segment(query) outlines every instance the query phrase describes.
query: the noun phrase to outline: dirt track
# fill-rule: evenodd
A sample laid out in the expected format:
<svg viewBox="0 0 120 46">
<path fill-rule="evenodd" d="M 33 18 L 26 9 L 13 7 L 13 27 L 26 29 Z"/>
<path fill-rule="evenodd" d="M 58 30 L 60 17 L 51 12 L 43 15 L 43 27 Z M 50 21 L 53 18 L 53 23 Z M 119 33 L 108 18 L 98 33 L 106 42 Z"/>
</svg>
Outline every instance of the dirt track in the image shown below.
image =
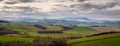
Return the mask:
<svg viewBox="0 0 120 46">
<path fill-rule="evenodd" d="M 116 28 L 104 27 L 92 27 L 98 31 L 103 32 L 120 32 L 120 28 Z"/>
</svg>

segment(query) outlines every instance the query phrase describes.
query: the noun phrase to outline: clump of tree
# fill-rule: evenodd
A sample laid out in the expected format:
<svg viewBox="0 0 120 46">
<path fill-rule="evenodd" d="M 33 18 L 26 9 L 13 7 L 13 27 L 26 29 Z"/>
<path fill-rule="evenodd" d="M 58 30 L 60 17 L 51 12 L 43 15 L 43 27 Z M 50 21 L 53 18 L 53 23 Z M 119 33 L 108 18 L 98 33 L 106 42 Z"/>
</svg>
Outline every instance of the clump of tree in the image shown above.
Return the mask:
<svg viewBox="0 0 120 46">
<path fill-rule="evenodd" d="M 69 30 L 74 28 L 72 27 L 63 26 L 63 28 L 62 26 L 63 30 Z"/>
<path fill-rule="evenodd" d="M 0 23 L 8 23 L 10 22 L 6 21 L 0 20 Z"/>
<path fill-rule="evenodd" d="M 15 42 L 17 41 L 10 43 L 0 43 L 0 46 L 66 46 L 66 41 L 68 40 L 63 38 L 60 38 L 56 39 L 50 39 L 46 40 L 42 39 L 43 40 L 37 39 L 35 41 L 31 42 L 19 42 L 21 41 Z"/>
<path fill-rule="evenodd" d="M 89 26 L 92 27 L 108 27 L 105 25 L 91 25 L 93 26 Z"/>
<path fill-rule="evenodd" d="M 101 27 L 98 25 L 91 25 L 93 26 L 89 26 L 92 27 Z"/>
<path fill-rule="evenodd" d="M 40 25 L 33 25 L 36 27 L 44 30 L 48 28 L 47 27 Z"/>
<path fill-rule="evenodd" d="M 4 27 L 0 26 L 0 35 L 11 34 L 18 34 L 18 32 L 17 31 L 9 30 Z"/>
<path fill-rule="evenodd" d="M 107 34 L 117 33 L 119 32 L 102 32 L 100 33 L 87 36 L 88 37 L 97 36 Z"/>
<path fill-rule="evenodd" d="M 63 33 L 63 31 L 61 30 L 42 30 L 44 31 L 39 31 L 39 33 L 43 33 L 41 34 L 46 33 L 48 33 L 46 34 L 51 33 Z"/>
</svg>

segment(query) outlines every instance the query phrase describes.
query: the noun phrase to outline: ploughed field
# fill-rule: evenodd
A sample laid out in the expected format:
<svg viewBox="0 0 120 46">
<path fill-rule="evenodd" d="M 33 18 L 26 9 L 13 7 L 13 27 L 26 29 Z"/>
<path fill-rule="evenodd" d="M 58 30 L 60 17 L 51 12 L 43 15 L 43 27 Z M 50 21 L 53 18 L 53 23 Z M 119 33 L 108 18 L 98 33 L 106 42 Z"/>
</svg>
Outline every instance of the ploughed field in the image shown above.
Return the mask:
<svg viewBox="0 0 120 46">
<path fill-rule="evenodd" d="M 69 45 L 74 46 L 86 46 L 91 45 L 91 46 L 95 45 L 91 43 L 101 44 L 99 43 L 104 42 L 107 44 L 107 41 L 109 41 L 109 38 L 113 40 L 111 41 L 115 41 L 113 42 L 117 41 L 114 39 L 119 39 L 120 33 L 118 33 L 120 30 L 119 28 L 115 28 L 101 27 L 97 27 L 81 26 L 63 26 L 59 25 L 55 26 L 51 25 L 43 25 L 27 24 L 19 24 L 5 23 L 1 23 L 0 26 L 0 46 L 6 46 L 4 45 L 8 46 L 6 45 L 13 46 L 64 46 L 68 45 L 69 46 Z"/>
<path fill-rule="evenodd" d="M 92 27 L 98 31 L 103 32 L 120 32 L 120 28 L 116 27 Z"/>
</svg>

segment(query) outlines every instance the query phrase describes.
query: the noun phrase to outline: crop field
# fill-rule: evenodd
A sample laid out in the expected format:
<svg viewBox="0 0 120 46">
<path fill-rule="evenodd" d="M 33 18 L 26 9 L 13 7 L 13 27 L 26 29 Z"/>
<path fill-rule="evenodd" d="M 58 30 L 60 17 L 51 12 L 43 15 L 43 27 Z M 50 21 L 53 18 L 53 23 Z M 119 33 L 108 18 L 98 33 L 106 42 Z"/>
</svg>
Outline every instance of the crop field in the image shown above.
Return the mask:
<svg viewBox="0 0 120 46">
<path fill-rule="evenodd" d="M 96 31 L 105 32 L 120 32 L 120 28 L 114 27 L 110 28 L 112 27 L 94 27 L 94 29 L 98 30 Z"/>
</svg>

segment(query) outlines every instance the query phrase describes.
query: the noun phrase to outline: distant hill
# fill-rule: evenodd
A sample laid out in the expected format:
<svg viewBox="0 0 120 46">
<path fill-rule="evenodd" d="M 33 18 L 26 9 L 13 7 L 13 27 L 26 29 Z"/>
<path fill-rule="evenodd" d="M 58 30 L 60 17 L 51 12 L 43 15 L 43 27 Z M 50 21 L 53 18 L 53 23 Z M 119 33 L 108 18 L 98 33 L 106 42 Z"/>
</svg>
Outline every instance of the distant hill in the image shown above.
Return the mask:
<svg viewBox="0 0 120 46">
<path fill-rule="evenodd" d="M 0 20 L 0 23 L 10 23 L 8 21 Z"/>
<path fill-rule="evenodd" d="M 16 24 L 16 22 L 23 23 L 28 23 L 37 24 L 41 24 L 54 25 L 60 25 L 73 26 L 94 26 L 92 25 L 97 26 L 102 26 L 115 27 L 120 27 L 120 21 L 116 21 L 102 20 L 96 20 L 87 18 L 77 17 L 71 17 L 69 18 L 54 19 L 49 19 L 45 18 L 43 19 L 29 18 L 24 18 L 23 20 L 23 18 L 19 20 L 14 21 L 10 21 L 9 22 L 15 22 Z M 0 22 L 8 23 L 8 22 L 8 21 L 6 21 L 1 20 Z"/>
</svg>

